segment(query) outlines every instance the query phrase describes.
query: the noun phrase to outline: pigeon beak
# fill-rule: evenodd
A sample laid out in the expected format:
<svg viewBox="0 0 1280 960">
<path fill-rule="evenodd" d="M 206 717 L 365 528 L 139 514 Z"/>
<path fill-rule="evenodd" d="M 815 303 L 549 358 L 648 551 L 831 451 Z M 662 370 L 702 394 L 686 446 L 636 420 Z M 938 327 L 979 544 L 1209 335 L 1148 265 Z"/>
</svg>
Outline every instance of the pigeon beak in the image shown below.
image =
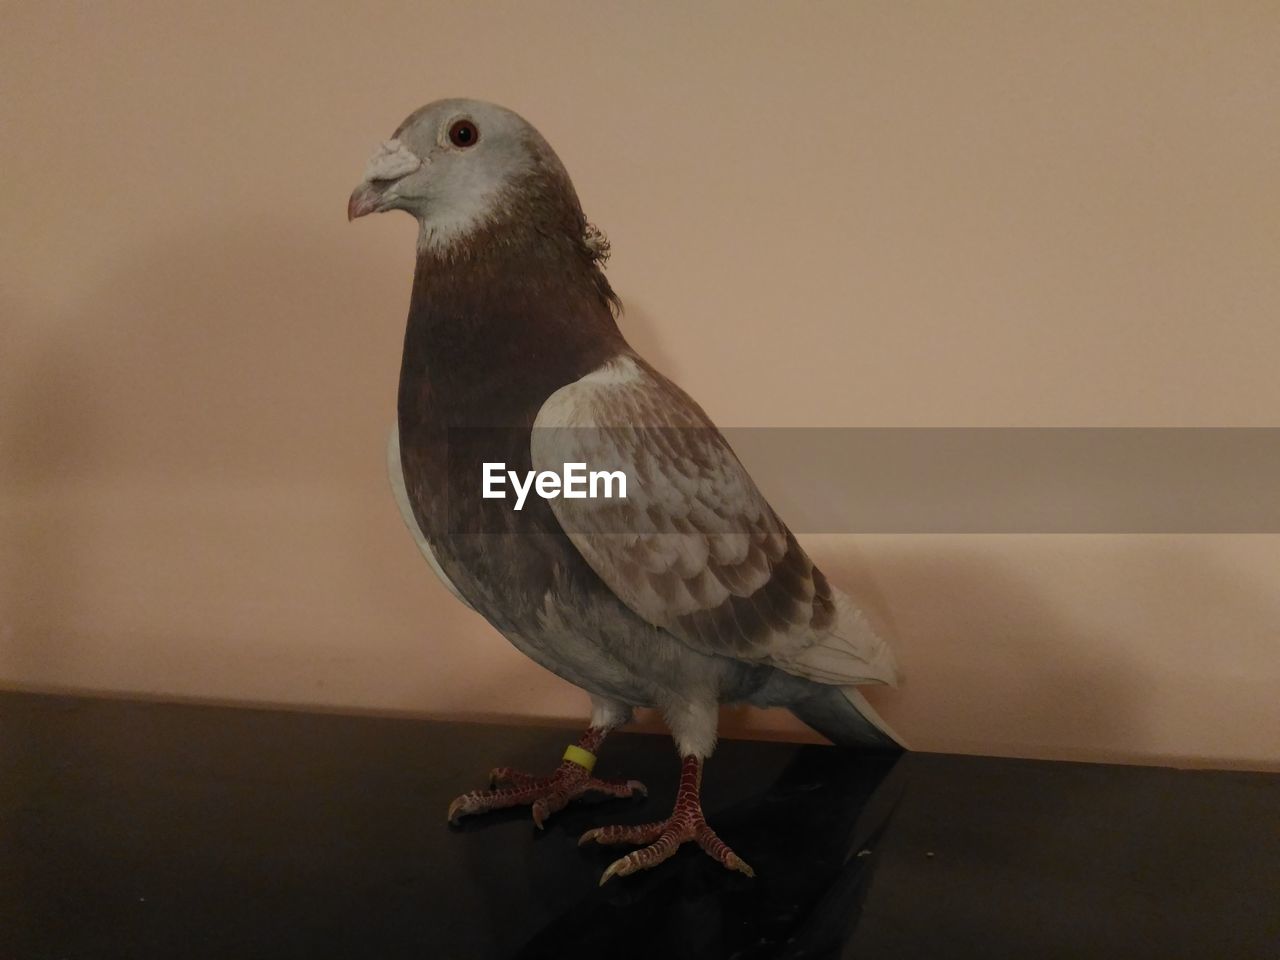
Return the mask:
<svg viewBox="0 0 1280 960">
<path fill-rule="evenodd" d="M 387 201 L 394 203 L 400 199 L 393 189 L 400 181 L 421 168 L 425 162 L 399 140 L 394 138 L 382 143 L 366 165 L 363 182 L 352 192 L 348 205 L 348 221 L 391 207 Z"/>
<path fill-rule="evenodd" d="M 386 185 L 367 181 L 356 187 L 349 199 L 347 213 L 349 222 L 355 219 L 377 211 L 381 202 Z"/>
</svg>

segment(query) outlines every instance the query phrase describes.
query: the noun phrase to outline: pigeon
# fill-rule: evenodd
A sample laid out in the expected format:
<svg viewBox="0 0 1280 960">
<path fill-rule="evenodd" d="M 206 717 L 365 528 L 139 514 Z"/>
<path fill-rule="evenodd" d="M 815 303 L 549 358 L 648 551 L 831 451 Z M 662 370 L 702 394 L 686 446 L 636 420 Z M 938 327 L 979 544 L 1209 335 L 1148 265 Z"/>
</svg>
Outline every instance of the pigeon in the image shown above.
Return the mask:
<svg viewBox="0 0 1280 960">
<path fill-rule="evenodd" d="M 672 815 L 652 823 L 591 828 L 579 842 L 636 847 L 609 865 L 599 882 L 654 867 L 691 841 L 725 867 L 754 877 L 754 871 L 709 827 L 699 799 L 704 763 L 714 750 L 721 704 L 784 707 L 834 743 L 889 752 L 906 748 L 856 687 L 863 684 L 898 684 L 899 674 L 890 639 L 850 597 L 829 582 L 769 505 L 720 432 L 696 402 L 628 345 L 617 323 L 623 309 L 604 272 L 609 242 L 586 218 L 567 171 L 545 138 L 521 116 L 494 103 L 445 98 L 414 111 L 376 151 L 348 202 L 348 220 L 383 211 L 402 210 L 418 219 L 416 262 L 387 464 L 396 501 L 417 546 L 446 588 L 534 661 L 589 694 L 589 727 L 547 777 L 501 767 L 491 772 L 489 789 L 466 792 L 451 803 L 448 820 L 526 804 L 536 825 L 586 793 L 622 798 L 645 794 L 639 781 L 594 777 L 596 756 L 609 733 L 630 720 L 637 708 L 656 708 L 670 729 L 682 765 Z M 481 482 L 494 463 L 509 469 L 511 479 L 562 472 L 567 464 L 606 464 L 630 481 L 624 497 L 557 495 L 551 482 L 516 506 Z"/>
</svg>

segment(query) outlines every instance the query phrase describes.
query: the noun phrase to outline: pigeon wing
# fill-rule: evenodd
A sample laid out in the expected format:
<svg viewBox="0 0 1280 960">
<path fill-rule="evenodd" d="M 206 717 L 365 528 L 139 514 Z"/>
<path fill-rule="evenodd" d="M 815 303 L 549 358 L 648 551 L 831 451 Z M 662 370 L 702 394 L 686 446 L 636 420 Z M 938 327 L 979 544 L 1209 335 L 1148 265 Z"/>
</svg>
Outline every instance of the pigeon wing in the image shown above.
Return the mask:
<svg viewBox="0 0 1280 960">
<path fill-rule="evenodd" d="M 829 584 L 771 508 L 721 434 L 691 398 L 638 357 L 624 355 L 551 395 L 538 412 L 531 441 L 533 468 L 561 473 L 565 464 L 585 464 L 588 471 L 620 471 L 626 476 L 626 498 L 603 496 L 557 497 L 548 502 L 561 527 L 597 575 L 633 612 L 701 652 L 775 666 L 789 673 L 827 684 L 897 683 L 897 672 L 891 648 L 849 598 Z"/>
</svg>

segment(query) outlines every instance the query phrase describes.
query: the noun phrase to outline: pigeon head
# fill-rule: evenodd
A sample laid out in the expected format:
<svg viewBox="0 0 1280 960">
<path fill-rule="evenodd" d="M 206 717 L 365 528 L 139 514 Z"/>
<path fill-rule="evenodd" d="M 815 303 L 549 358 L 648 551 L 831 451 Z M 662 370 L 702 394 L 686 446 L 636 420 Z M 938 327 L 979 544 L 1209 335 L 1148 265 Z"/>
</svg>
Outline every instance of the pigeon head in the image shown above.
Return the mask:
<svg viewBox="0 0 1280 960">
<path fill-rule="evenodd" d="M 349 197 L 348 219 L 389 210 L 405 210 L 420 222 L 420 246 L 443 251 L 485 229 L 532 228 L 546 235 L 562 227 L 581 242 L 594 232 L 587 225 L 567 173 L 552 149 L 534 127 L 515 113 L 497 105 L 469 99 L 451 99 L 432 102 L 411 114 L 369 160 L 363 180 Z"/>
</svg>

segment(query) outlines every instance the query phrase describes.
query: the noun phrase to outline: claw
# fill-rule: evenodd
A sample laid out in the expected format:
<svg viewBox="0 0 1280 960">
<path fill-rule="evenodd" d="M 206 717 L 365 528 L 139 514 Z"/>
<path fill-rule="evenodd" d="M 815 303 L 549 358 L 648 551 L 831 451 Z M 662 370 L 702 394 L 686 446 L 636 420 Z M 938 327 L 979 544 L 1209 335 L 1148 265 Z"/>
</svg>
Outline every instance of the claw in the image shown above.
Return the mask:
<svg viewBox="0 0 1280 960">
<path fill-rule="evenodd" d="M 586 831 L 578 838 L 579 847 L 591 843 L 607 844 L 628 843 L 642 846 L 610 864 L 600 879 L 601 886 L 615 876 L 626 876 L 641 870 L 652 868 L 672 857 L 683 844 L 693 842 L 714 860 L 726 868 L 754 878 L 755 871 L 725 844 L 706 822 L 699 799 L 702 764 L 701 758 L 691 755 L 684 758 L 680 785 L 673 814 L 665 820 L 642 824 L 596 827 Z M 644 788 L 635 781 L 628 781 L 626 788 L 632 791 Z"/>
<path fill-rule="evenodd" d="M 453 801 L 448 810 L 448 821 L 455 825 L 461 817 L 493 810 L 529 804 L 534 824 L 542 830 L 551 816 L 562 809 L 570 802 L 589 792 L 615 797 L 624 797 L 636 794 L 647 795 L 647 790 L 640 781 L 600 780 L 593 778 L 584 767 L 565 760 L 549 777 L 537 777 L 506 766 L 489 770 L 489 789 L 467 792 Z"/>
<path fill-rule="evenodd" d="M 601 877 L 598 885 L 602 887 L 607 882 L 615 876 L 620 875 L 625 876 L 630 871 L 625 871 L 627 857 L 622 857 L 610 864 Z"/>
<path fill-rule="evenodd" d="M 465 794 L 454 799 L 449 806 L 447 820 L 449 824 L 454 825 L 458 823 L 460 816 L 465 813 L 464 809 L 466 805 L 467 797 Z"/>
</svg>

